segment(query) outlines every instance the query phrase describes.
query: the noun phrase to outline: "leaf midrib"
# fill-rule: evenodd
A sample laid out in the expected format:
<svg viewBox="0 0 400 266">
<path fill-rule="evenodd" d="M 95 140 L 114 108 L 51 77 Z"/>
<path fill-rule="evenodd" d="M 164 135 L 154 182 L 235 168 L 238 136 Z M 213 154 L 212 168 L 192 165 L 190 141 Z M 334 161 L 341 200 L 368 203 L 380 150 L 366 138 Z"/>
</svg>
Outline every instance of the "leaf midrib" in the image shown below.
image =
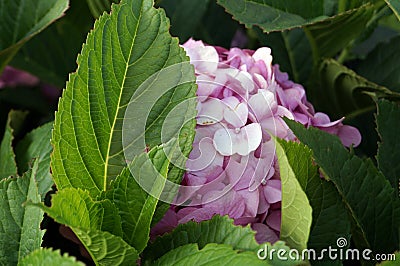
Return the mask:
<svg viewBox="0 0 400 266">
<path fill-rule="evenodd" d="M 122 81 L 121 88 L 118 99 L 117 110 L 115 114 L 110 132 L 110 136 L 108 142 L 107 152 L 106 155 L 105 168 L 103 180 L 104 182 L 103 187 L 103 191 L 107 191 L 107 183 L 108 167 L 109 163 L 111 146 L 113 135 L 114 130 L 116 122 L 119 112 L 122 95 L 122 94 L 125 84 L 127 72 L 130 66 L 129 63 L 130 59 L 132 56 L 133 49 L 135 41 L 137 36 L 137 32 L 139 27 L 142 16 L 143 10 L 143 1 L 141 4 L 139 15 L 137 21 L 137 22 L 133 36 L 133 38 L 130 49 L 128 59 L 127 57 L 123 83 Z"/>
</svg>

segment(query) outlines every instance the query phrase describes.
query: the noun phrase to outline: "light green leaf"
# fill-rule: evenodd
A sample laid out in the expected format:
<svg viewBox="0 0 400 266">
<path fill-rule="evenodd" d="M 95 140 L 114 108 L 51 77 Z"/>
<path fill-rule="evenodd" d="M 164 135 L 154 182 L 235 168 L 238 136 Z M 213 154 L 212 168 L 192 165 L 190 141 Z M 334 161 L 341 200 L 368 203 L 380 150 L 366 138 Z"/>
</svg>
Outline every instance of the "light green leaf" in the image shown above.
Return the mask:
<svg viewBox="0 0 400 266">
<path fill-rule="evenodd" d="M 82 230 L 78 228 L 73 228 L 73 231 L 84 245 L 94 261 L 98 265 L 111 265 L 115 266 L 124 265 L 136 265 L 136 262 L 139 257 L 137 251 L 126 243 L 122 238 L 111 234 L 109 232 L 105 232 L 94 230 Z"/>
<path fill-rule="evenodd" d="M 17 176 L 17 166 L 15 160 L 15 156 L 13 148 L 13 143 L 15 131 L 19 128 L 27 113 L 19 111 L 13 111 L 13 110 L 9 113 L 7 121 L 3 138 L 0 144 L 0 180 L 7 177 L 12 176 Z"/>
<path fill-rule="evenodd" d="M 400 2 L 397 0 L 385 0 L 385 1 L 390 8 L 391 8 L 398 19 L 400 20 Z"/>
<path fill-rule="evenodd" d="M 122 236 L 121 221 L 116 208 L 108 199 L 98 201 L 94 201 L 90 196 L 88 192 L 80 189 L 68 188 L 56 192 L 57 193 L 52 196 L 51 207 L 48 207 L 43 204 L 36 204 L 28 203 L 37 206 L 43 210 L 56 221 L 61 224 L 63 224 L 72 228 L 79 228 L 82 230 L 98 230 L 107 231 L 118 236 Z"/>
<path fill-rule="evenodd" d="M 400 142 L 397 140 L 400 133 L 400 107 L 398 103 L 391 102 L 384 100 L 382 100 L 377 103 L 378 109 L 376 118 L 377 130 L 381 140 L 378 146 L 378 150 L 377 157 L 378 167 L 389 181 L 396 192 L 399 196 L 400 174 Z"/>
<path fill-rule="evenodd" d="M 310 236 L 308 241 L 307 248 L 316 250 L 319 252 L 328 246 L 336 247 L 338 238 L 343 237 L 350 240 L 350 231 L 351 223 L 346 209 L 339 194 L 336 189 L 333 183 L 321 178 L 317 168 L 313 163 L 311 150 L 301 143 L 293 142 L 287 142 L 283 140 L 278 140 L 285 152 L 291 167 L 302 188 L 306 193 L 312 208 L 312 222 Z M 341 265 L 340 261 L 333 262 L 327 259 L 322 261 L 313 261 L 312 265 Z"/>
<path fill-rule="evenodd" d="M 380 85 L 385 86 L 393 91 L 400 93 L 400 64 L 398 60 L 395 59 L 400 56 L 400 52 L 398 48 L 400 45 L 400 35 L 389 40 L 389 42 L 379 44 L 374 50 L 369 53 L 365 59 L 360 62 L 355 71 L 362 76 Z"/>
<path fill-rule="evenodd" d="M 161 143 L 161 126 L 168 112 L 184 100 L 195 96 L 195 78 L 193 68 L 188 64 L 180 65 L 170 68 L 167 78 L 159 81 L 157 72 L 177 63 L 188 62 L 184 50 L 178 46 L 178 40 L 171 37 L 168 32 L 169 22 L 162 10 L 153 8 L 151 0 L 125 0 L 119 5 L 114 5 L 111 15 L 105 14 L 95 24 L 94 29 L 89 35 L 78 60 L 78 70 L 72 74 L 61 99 L 55 121 L 52 141 L 54 148 L 52 159 L 53 176 L 58 189 L 69 187 L 87 189 L 93 197 L 110 188 L 110 184 L 121 172 L 126 165 L 126 161 L 145 150 L 144 143 L 140 143 L 145 132 L 148 146 L 153 147 Z M 128 159 L 124 156 L 122 128 L 129 123 L 126 133 L 139 132 L 138 141 L 129 146 L 135 150 Z M 136 105 L 133 115 L 140 114 L 140 118 L 134 120 L 124 117 L 128 106 Z M 185 140 L 185 144 L 191 143 L 194 133 L 194 124 L 190 123 L 190 133 Z M 180 128 L 182 115 L 169 127 L 174 130 Z M 195 105 L 189 105 L 187 113 L 195 113 Z M 160 89 L 168 85 L 174 85 L 164 94 Z M 137 99 L 145 100 L 151 98 L 151 102 L 137 101 Z M 146 132 L 140 131 L 147 125 Z"/>
<path fill-rule="evenodd" d="M 282 147 L 279 142 L 275 140 L 276 149 L 276 153 L 278 160 L 282 185 L 282 206 L 280 239 L 283 240 L 291 247 L 301 251 L 307 247 L 307 243 L 309 236 L 312 219 L 312 209 L 306 195 L 300 185 L 293 171 L 286 155 Z"/>
<path fill-rule="evenodd" d="M 27 44 L 22 47 L 10 63 L 13 67 L 24 70 L 36 76 L 43 82 L 54 85 L 59 89 L 63 88 L 68 77 L 69 73 L 73 72 L 76 68 L 76 59 L 78 54 L 82 48 L 82 43 L 85 42 L 87 34 L 94 24 L 94 20 L 90 13 L 89 9 L 86 2 L 81 0 L 70 0 L 70 6 L 63 17 L 51 25 L 38 35 L 32 38 Z"/>
<path fill-rule="evenodd" d="M 171 20 L 171 27 L 170 31 L 173 36 L 179 37 L 181 44 L 191 37 L 192 37 L 195 32 L 207 10 L 210 0 L 193 0 L 189 1 L 183 0 L 164 0 L 160 2 L 160 7 L 164 8 L 168 16 Z"/>
<path fill-rule="evenodd" d="M 16 265 L 18 261 L 36 249 L 40 248 L 42 241 L 42 237 L 44 233 L 40 228 L 40 224 L 43 218 L 43 211 L 32 206 L 22 206 L 27 201 L 31 201 L 36 203 L 40 202 L 36 181 L 36 177 L 39 163 L 35 162 L 32 168 L 21 177 L 16 177 L 4 179 L 0 181 L 0 260 L 0 265 Z"/>
<path fill-rule="evenodd" d="M 91 12 L 94 17 L 97 18 L 105 12 L 109 12 L 111 9 L 112 2 L 113 3 L 118 3 L 121 1 L 119 0 L 86 0 L 87 4 L 88 5 Z"/>
<path fill-rule="evenodd" d="M 121 217 L 121 223 L 123 231 L 123 239 L 141 253 L 147 244 L 149 237 L 151 222 L 160 196 L 164 186 L 169 164 L 168 159 L 164 153 L 163 147 L 156 147 L 148 153 L 143 153 L 135 158 L 129 167 L 125 168 L 112 184 L 112 189 L 107 192 L 107 196 L 116 206 Z M 160 176 L 152 186 L 152 190 L 148 193 L 138 184 L 137 180 L 148 179 L 155 176 Z"/>
<path fill-rule="evenodd" d="M 359 8 L 350 10 L 329 18 L 323 21 L 306 26 L 304 30 L 308 33 L 311 44 L 313 48 L 314 57 L 316 62 L 321 57 L 331 57 L 335 55 L 350 43 L 355 38 L 359 36 L 366 28 L 368 22 L 371 18 L 374 12 L 375 6 L 368 4 Z"/>
<path fill-rule="evenodd" d="M 25 0 L 14 0 L 16 1 L 0 0 L 0 25 L 2 25 L 0 32 L 0 73 L 22 45 L 45 28 L 55 20 L 62 16 L 68 6 L 68 0 L 41 0 L 37 1 Z"/>
<path fill-rule="evenodd" d="M 261 248 L 265 248 L 264 244 L 258 244 L 255 239 L 255 233 L 248 225 L 247 227 L 233 225 L 233 220 L 225 216 L 216 215 L 211 220 L 205 221 L 199 223 L 191 221 L 187 223 L 179 225 L 170 233 L 159 237 L 144 250 L 143 259 L 146 264 L 151 264 L 151 262 L 156 260 L 169 251 L 188 244 L 197 244 L 200 249 L 211 243 L 230 245 L 232 249 L 239 251 L 247 251 L 256 252 Z M 289 251 L 289 249 L 281 240 L 272 245 L 266 242 L 266 246 L 270 251 L 272 248 L 276 250 L 283 249 Z M 271 265 L 293 265 L 295 262 L 289 259 L 286 263 L 277 259 L 275 253 L 273 261 L 270 261 Z"/>
<path fill-rule="evenodd" d="M 230 266 L 237 265 L 271 265 L 259 259 L 255 253 L 249 252 L 240 252 L 233 250 L 231 246 L 222 244 L 209 244 L 201 249 L 195 244 L 189 244 L 177 248 L 167 253 L 151 265 L 173 265 L 177 266 L 180 265 L 184 266 L 189 265 L 213 265 L 217 266 L 230 265 Z"/>
<path fill-rule="evenodd" d="M 316 100 L 318 96 L 318 99 L 320 110 L 327 111 L 339 118 L 345 116 L 349 118 L 355 116 L 364 112 L 374 110 L 375 106 L 373 99 L 385 98 L 389 99 L 398 100 L 400 99 L 400 94 L 391 91 L 384 87 L 375 84 L 358 75 L 353 71 L 340 64 L 336 61 L 332 59 L 328 59 L 323 61 L 320 67 L 320 88 L 324 89 L 323 93 L 317 90 L 311 92 Z"/>
<path fill-rule="evenodd" d="M 74 257 L 70 257 L 65 252 L 62 256 L 59 250 L 43 249 L 37 249 L 22 259 L 18 264 L 18 266 L 22 266 L 43 265 L 47 265 L 70 266 L 81 266 L 85 265 L 81 262 L 78 262 Z"/>
<path fill-rule="evenodd" d="M 393 254 L 388 254 L 394 256 L 389 260 L 384 261 L 378 265 L 381 266 L 397 266 L 400 260 L 400 252 L 396 252 Z"/>
<path fill-rule="evenodd" d="M 249 28 L 255 25 L 261 28 L 266 32 L 277 31 L 299 27 L 317 22 L 327 18 L 324 13 L 324 1 L 314 1 L 304 0 L 294 1 L 286 0 L 282 1 L 258 0 L 218 0 L 217 2 L 225 8 L 227 12 L 233 15 L 233 18 L 244 24 Z"/>
<path fill-rule="evenodd" d="M 35 129 L 26 135 L 17 145 L 15 150 L 16 154 L 16 159 L 18 167 L 18 170 L 20 174 L 26 171 L 31 163 L 33 158 L 38 162 L 38 171 L 37 176 L 38 190 L 43 200 L 48 191 L 50 191 L 53 181 L 50 172 L 50 155 L 52 148 L 50 141 L 51 137 L 51 133 L 53 122 L 50 122 Z"/>
<path fill-rule="evenodd" d="M 286 122 L 299 140 L 308 146 L 313 152 L 313 156 L 316 162 L 320 167 L 326 177 L 334 183 L 346 207 L 351 214 L 354 221 L 355 230 L 361 232 L 357 239 L 353 238 L 357 247 L 364 244 L 369 244 L 371 249 L 375 252 L 392 252 L 398 249 L 399 241 L 400 211 L 400 205 L 396 194 L 388 181 L 376 168 L 370 160 L 364 160 L 347 151 L 343 146 L 338 137 L 314 128 L 305 129 L 303 125 L 294 122 L 286 119 Z M 366 243 L 361 243 L 359 237 L 363 237 L 362 241 Z M 377 230 L 377 228 L 385 228 L 385 230 Z"/>
</svg>

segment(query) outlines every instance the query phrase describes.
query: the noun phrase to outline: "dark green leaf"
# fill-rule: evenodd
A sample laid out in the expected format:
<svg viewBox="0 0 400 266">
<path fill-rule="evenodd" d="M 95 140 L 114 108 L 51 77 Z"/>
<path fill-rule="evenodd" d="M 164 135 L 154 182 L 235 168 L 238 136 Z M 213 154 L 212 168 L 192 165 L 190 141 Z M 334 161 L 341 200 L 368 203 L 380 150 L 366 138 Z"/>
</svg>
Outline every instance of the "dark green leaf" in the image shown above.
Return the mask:
<svg viewBox="0 0 400 266">
<path fill-rule="evenodd" d="M 27 200 L 36 203 L 40 202 L 40 198 L 36 182 L 36 177 L 39 163 L 35 162 L 32 168 L 21 177 L 16 177 L 4 179 L 0 181 L 0 260 L 0 265 L 17 265 L 17 262 L 27 255 L 41 246 L 42 241 L 42 237 L 44 233 L 40 228 L 40 224 L 43 218 L 43 211 L 33 206 L 22 206 Z"/>
<path fill-rule="evenodd" d="M 17 167 L 15 160 L 15 156 L 13 148 L 14 130 L 20 126 L 21 121 L 23 121 L 27 113 L 19 111 L 15 111 L 11 110 L 9 114 L 3 138 L 0 144 L 0 180 L 7 177 L 12 176 L 16 177 L 18 172 Z"/>
<path fill-rule="evenodd" d="M 87 3 L 93 16 L 96 18 L 101 17 L 99 16 L 103 14 L 103 12 L 108 12 L 112 9 L 111 8 L 112 3 L 118 3 L 121 1 L 119 0 L 86 0 Z"/>
<path fill-rule="evenodd" d="M 24 43 L 45 28 L 55 20 L 62 16 L 68 6 L 68 0 L 41 0 L 37 1 L 25 0 L 16 0 L 14 1 L 0 0 L 0 25 L 2 25 L 0 29 L 0 74 L 3 69 Z"/>
<path fill-rule="evenodd" d="M 94 30 L 90 33 L 78 59 L 78 71 L 72 74 L 61 99 L 55 121 L 52 141 L 54 148 L 52 159 L 52 167 L 54 179 L 58 188 L 73 187 L 87 189 L 93 197 L 110 188 L 110 184 L 121 172 L 126 165 L 126 160 L 132 160 L 134 156 L 144 151 L 146 146 L 142 143 L 145 125 L 149 125 L 146 131 L 146 143 L 153 147 L 160 143 L 161 127 L 168 111 L 187 98 L 195 97 L 195 80 L 193 68 L 188 64 L 174 66 L 160 76 L 154 74 L 172 65 L 189 61 L 183 49 L 178 46 L 178 41 L 168 34 L 169 22 L 162 10 L 153 8 L 151 0 L 134 1 L 127 0 L 118 5 L 114 5 L 111 15 L 105 14 L 95 24 Z M 129 156 L 125 156 L 123 147 L 123 125 L 129 127 L 124 132 L 137 135 L 132 137 L 130 148 L 135 150 L 128 152 Z M 195 106 L 191 105 L 186 110 L 188 114 L 195 112 Z M 192 122 L 191 134 L 186 141 L 191 143 L 194 131 Z M 129 106 L 134 106 L 127 118 L 125 112 Z M 179 116 L 177 120 L 180 122 L 185 117 Z M 176 124 L 173 129 L 180 128 L 180 124 Z M 139 114 L 138 118 L 129 117 Z M 164 94 L 166 88 L 171 89 Z"/>
<path fill-rule="evenodd" d="M 390 89 L 396 92 L 400 92 L 400 62 L 396 59 L 400 57 L 400 51 L 398 48 L 400 45 L 400 36 L 396 37 L 392 38 L 389 42 L 378 45 L 371 53 L 369 53 L 365 60 L 361 61 L 361 62 L 356 69 L 357 73 L 370 80 L 378 84 L 385 86 Z"/>
<path fill-rule="evenodd" d="M 67 254 L 61 255 L 60 250 L 42 249 L 37 249 L 22 259 L 18 264 L 20 266 L 44 265 L 48 265 L 71 266 L 83 266 L 84 264 L 78 261 L 73 257 L 68 256 Z"/>
<path fill-rule="evenodd" d="M 203 17 L 207 10 L 208 6 L 210 0 L 193 0 L 189 1 L 185 0 L 164 0 L 160 2 L 160 6 L 165 9 L 166 12 L 171 21 L 171 27 L 170 31 L 173 36 L 179 37 L 181 43 L 186 41 L 188 38 L 192 37 L 200 23 Z"/>
<path fill-rule="evenodd" d="M 126 243 L 122 238 L 111 234 L 109 232 L 105 232 L 94 230 L 82 230 L 78 228 L 73 228 L 74 232 L 84 245 L 94 261 L 98 265 L 114 265 L 112 266 L 126 265 L 127 266 L 136 265 L 136 262 L 139 257 L 137 251 Z"/>
<path fill-rule="evenodd" d="M 396 0 L 385 0 L 385 1 L 388 5 L 393 11 L 399 20 L 400 20 L 400 2 Z"/>
<path fill-rule="evenodd" d="M 305 129 L 303 125 L 294 122 L 286 119 L 287 123 L 301 142 L 307 145 L 313 152 L 313 156 L 316 162 L 320 167 L 326 177 L 334 183 L 346 207 L 350 212 L 355 223 L 356 231 L 361 232 L 361 236 L 365 242 L 369 244 L 371 248 L 374 252 L 391 252 L 398 249 L 399 241 L 400 209 L 398 198 L 390 184 L 382 174 L 376 168 L 370 160 L 363 160 L 346 150 L 341 143 L 338 137 L 314 128 Z M 353 239 L 358 246 L 359 239 Z M 377 228 L 385 228 L 385 230 L 377 230 Z"/>
<path fill-rule="evenodd" d="M 397 194 L 399 193 L 400 179 L 400 143 L 398 139 L 400 132 L 400 108 L 399 104 L 383 100 L 382 100 L 378 102 L 378 110 L 376 118 L 377 128 L 381 141 L 378 146 L 377 160 L 379 168 L 386 177 L 389 180 Z"/>
<path fill-rule="evenodd" d="M 359 76 L 353 71 L 340 64 L 336 61 L 332 59 L 327 59 L 320 65 L 320 90 L 312 90 L 312 94 L 318 102 L 317 108 L 322 111 L 326 111 L 333 115 L 335 118 L 354 116 L 366 111 L 374 110 L 375 105 L 372 99 L 386 98 L 389 99 L 400 99 L 400 94 L 391 91 L 384 87 L 375 84 Z"/>
<path fill-rule="evenodd" d="M 274 32 L 267 34 L 263 34 L 261 30 L 256 29 L 261 45 L 270 47 L 272 51 L 273 61 L 274 64 L 279 64 L 281 72 L 287 72 L 292 79 L 300 84 L 304 84 L 308 79 L 313 66 L 311 47 L 303 29 L 295 29 L 288 31 L 278 32 Z"/>
<path fill-rule="evenodd" d="M 59 88 L 63 88 L 70 72 L 73 72 L 76 68 L 76 59 L 78 54 L 82 48 L 82 43 L 85 42 L 87 34 L 93 25 L 94 21 L 92 16 L 85 1 L 79 0 L 70 0 L 70 7 L 62 18 L 51 25 L 40 34 L 31 39 L 27 44 L 22 47 L 18 53 L 13 59 L 10 64 L 18 69 L 22 69 L 39 77 L 41 81 L 51 84 Z"/>
<path fill-rule="evenodd" d="M 39 193 L 43 199 L 48 191 L 52 188 L 53 182 L 50 172 L 50 155 L 52 148 L 50 141 L 51 137 L 51 133 L 53 122 L 50 122 L 34 130 L 29 133 L 20 141 L 16 147 L 16 159 L 19 173 L 21 174 L 27 170 L 34 157 L 38 163 L 38 172 L 37 176 L 38 188 Z"/>
</svg>

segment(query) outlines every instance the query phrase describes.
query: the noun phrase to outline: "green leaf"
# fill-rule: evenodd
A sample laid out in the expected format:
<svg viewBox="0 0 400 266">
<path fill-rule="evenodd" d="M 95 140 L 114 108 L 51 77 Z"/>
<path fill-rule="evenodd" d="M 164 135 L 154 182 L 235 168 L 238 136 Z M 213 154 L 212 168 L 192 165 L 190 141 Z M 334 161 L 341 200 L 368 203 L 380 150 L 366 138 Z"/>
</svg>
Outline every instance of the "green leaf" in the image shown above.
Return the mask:
<svg viewBox="0 0 400 266">
<path fill-rule="evenodd" d="M 303 29 L 295 29 L 288 31 L 278 32 L 274 32 L 267 34 L 262 33 L 260 29 L 255 29 L 262 45 L 270 47 L 272 51 L 273 59 L 274 64 L 279 64 L 281 71 L 287 72 L 292 79 L 300 84 L 304 84 L 308 79 L 312 69 L 313 64 L 312 59 L 312 53 L 310 44 L 305 34 Z"/>
<path fill-rule="evenodd" d="M 112 184 L 112 189 L 107 192 L 107 196 L 116 206 L 121 217 L 121 221 L 123 232 L 123 239 L 141 253 L 147 244 L 149 237 L 151 223 L 157 204 L 159 198 L 164 187 L 165 179 L 167 174 L 169 162 L 167 157 L 164 153 L 163 147 L 156 147 L 148 153 L 143 153 L 135 158 L 129 167 L 125 168 Z M 159 179 L 152 186 L 152 190 L 148 194 L 136 180 L 147 179 L 153 176 L 161 176 L 163 177 Z"/>
<path fill-rule="evenodd" d="M 169 22 L 162 10 L 153 8 L 151 0 L 134 1 L 127 0 L 118 5 L 114 5 L 111 15 L 105 14 L 95 23 L 94 30 L 89 34 L 81 54 L 78 58 L 78 70 L 72 74 L 61 99 L 55 121 L 52 141 L 54 148 L 52 159 L 53 176 L 58 189 L 73 187 L 87 189 L 93 197 L 110 188 L 110 184 L 121 172 L 126 165 L 126 160 L 132 160 L 134 156 L 144 151 L 146 147 L 141 141 L 146 132 L 146 142 L 151 148 L 161 143 L 160 137 L 162 124 L 168 112 L 184 100 L 195 96 L 195 78 L 193 68 L 188 63 L 168 68 L 167 75 L 158 73 L 171 65 L 189 61 L 183 49 L 178 46 L 178 40 L 171 37 L 168 32 Z M 123 127 L 129 124 L 124 133 L 137 134 L 136 142 L 129 146 L 135 150 L 125 157 L 123 146 Z M 125 115 L 127 107 L 137 104 L 130 115 L 140 114 L 139 119 L 133 120 Z M 194 123 L 186 141 L 191 143 L 194 132 Z M 190 105 L 186 113 L 195 113 L 195 105 Z M 170 124 L 173 130 L 180 128 L 181 124 Z M 180 116 L 176 121 L 180 123 L 184 117 Z M 151 102 L 137 101 L 137 99 L 150 101 Z M 164 93 L 167 88 L 172 88 Z M 158 79 L 160 74 L 163 78 Z"/>
<path fill-rule="evenodd" d="M 20 174 L 28 170 L 30 164 L 33 158 L 38 162 L 38 171 L 37 176 L 38 190 L 43 200 L 48 191 L 50 191 L 53 181 L 50 172 L 50 154 L 52 151 L 52 147 L 50 141 L 51 137 L 51 133 L 53 122 L 50 122 L 35 129 L 26 135 L 17 145 L 15 150 L 16 154 L 16 159 L 18 167 L 18 170 Z"/>
<path fill-rule="evenodd" d="M 201 249 L 195 244 L 187 244 L 189 245 L 182 246 L 167 253 L 152 265 L 212 265 L 220 266 L 225 265 L 270 265 L 259 259 L 255 253 L 247 252 L 240 252 L 233 250 L 231 246 L 220 244 L 209 244 Z"/>
<path fill-rule="evenodd" d="M 42 241 L 42 237 L 44 233 L 40 228 L 40 224 L 43 218 L 43 211 L 32 206 L 22 206 L 27 201 L 31 201 L 36 203 L 40 202 L 36 181 L 36 177 L 39 163 L 35 162 L 32 168 L 21 177 L 8 178 L 0 181 L 0 245 L 0 265 L 16 265 L 18 261 L 36 249 L 40 248 Z"/>
<path fill-rule="evenodd" d="M 384 261 L 378 265 L 383 266 L 394 266 L 398 265 L 398 261 L 400 261 L 400 252 L 396 252 L 393 254 L 391 254 L 389 255 L 393 255 L 392 260 L 388 260 Z"/>
<path fill-rule="evenodd" d="M 279 142 L 275 140 L 276 149 L 276 153 L 278 160 L 282 185 L 282 206 L 280 239 L 285 241 L 289 246 L 300 251 L 307 248 L 307 243 L 309 236 L 312 219 L 312 209 L 306 195 L 300 185 L 293 171 L 286 155 L 282 147 Z"/>
<path fill-rule="evenodd" d="M 119 0 L 86 0 L 87 4 L 88 5 L 91 12 L 94 17 L 97 18 L 105 12 L 109 12 L 111 9 L 112 2 L 113 3 L 118 3 L 121 1 Z"/>
<path fill-rule="evenodd" d="M 311 150 L 301 143 L 278 140 L 284 150 L 292 169 L 302 188 L 305 192 L 310 202 L 312 209 L 312 222 L 309 240 L 306 248 L 317 250 L 319 252 L 328 246 L 336 247 L 337 239 L 343 237 L 350 240 L 350 233 L 351 223 L 349 219 L 347 211 L 333 183 L 321 178 L 317 168 L 313 163 Z M 327 260 L 322 261 L 313 261 L 313 265 L 320 263 L 323 265 L 334 262 Z"/>
<path fill-rule="evenodd" d="M 85 265 L 81 262 L 79 262 L 73 257 L 71 257 L 66 254 L 61 255 L 60 250 L 42 249 L 37 249 L 22 259 L 18 264 L 18 266 L 44 265 L 48 265 L 71 266 L 81 266 Z"/>
<path fill-rule="evenodd" d="M 9 113 L 6 126 L 3 138 L 0 144 L 0 180 L 7 177 L 12 176 L 17 176 L 17 166 L 15 160 L 15 156 L 13 148 L 14 130 L 19 128 L 27 113 L 19 111 L 13 111 L 13 110 Z"/>
<path fill-rule="evenodd" d="M 62 18 L 51 25 L 38 35 L 32 38 L 27 44 L 22 47 L 10 63 L 13 67 L 24 70 L 40 78 L 40 80 L 53 85 L 59 88 L 63 88 L 70 72 L 73 72 L 76 68 L 76 59 L 78 54 L 82 48 L 82 43 L 85 42 L 87 34 L 93 25 L 94 20 L 85 1 L 79 0 L 70 0 L 70 7 Z"/>
<path fill-rule="evenodd" d="M 282 1 L 260 0 L 218 0 L 217 2 L 225 8 L 227 12 L 233 15 L 233 18 L 244 24 L 249 28 L 255 25 L 263 29 L 264 32 L 278 31 L 302 26 L 320 21 L 326 18 L 324 14 L 324 1 L 314 1 L 304 0 L 294 1 L 286 0 Z"/>
<path fill-rule="evenodd" d="M 400 20 L 400 2 L 395 0 L 385 0 L 385 1 L 390 8 L 391 8 L 398 19 Z"/>
<path fill-rule="evenodd" d="M 167 252 L 188 244 L 197 244 L 200 249 L 211 243 L 223 244 L 231 246 L 233 250 L 242 251 L 246 251 L 257 252 L 260 248 L 264 248 L 264 246 L 257 243 L 255 239 L 255 233 L 249 226 L 243 227 L 234 225 L 233 220 L 225 216 L 216 215 L 211 220 L 205 221 L 199 223 L 191 221 L 187 223 L 178 225 L 171 233 L 159 237 L 144 250 L 143 259 L 147 264 L 151 264 L 151 262 L 156 260 L 162 256 Z M 273 245 L 266 243 L 268 249 L 284 249 L 288 251 L 289 249 L 282 241 L 278 241 Z M 286 265 L 291 265 L 294 261 L 289 260 Z M 285 265 L 281 261 L 279 265 Z M 269 262 L 272 264 L 276 260 Z"/>
<path fill-rule="evenodd" d="M 121 221 L 116 208 L 108 199 L 106 199 L 99 201 L 94 201 L 90 196 L 88 192 L 80 189 L 67 188 L 57 192 L 57 193 L 52 196 L 51 207 L 48 207 L 43 204 L 36 204 L 28 203 L 38 207 L 43 210 L 56 221 L 61 224 L 67 225 L 73 229 L 78 227 L 82 230 L 96 230 L 107 231 L 118 236 L 122 236 Z"/>
<path fill-rule="evenodd" d="M 325 20 L 305 27 L 306 33 L 308 33 L 313 48 L 314 58 L 327 57 L 331 57 L 335 55 L 350 43 L 355 38 L 361 34 L 365 29 L 374 12 L 375 6 L 368 4 L 359 8 L 350 10 L 329 18 Z"/>
<path fill-rule="evenodd" d="M 398 140 L 398 137 L 400 133 L 400 107 L 398 103 L 391 102 L 384 100 L 382 100 L 377 103 L 378 109 L 376 118 L 377 130 L 380 136 L 381 141 L 378 145 L 378 150 L 377 157 L 378 167 L 389 181 L 396 192 L 399 196 L 400 174 L 400 144 Z"/>
<path fill-rule="evenodd" d="M 320 167 L 326 177 L 334 183 L 346 207 L 351 214 L 356 227 L 356 231 L 360 231 L 362 239 L 371 247 L 374 252 L 391 252 L 398 249 L 399 242 L 400 208 L 398 198 L 390 184 L 382 174 L 376 168 L 370 160 L 363 160 L 346 150 L 337 136 L 332 135 L 314 128 L 305 129 L 303 125 L 287 120 L 285 120 L 298 139 L 309 147 L 313 152 L 313 156 L 316 162 Z M 360 246 L 359 239 L 354 239 L 356 245 Z M 377 230 L 377 228 L 385 228 L 385 230 Z"/>
<path fill-rule="evenodd" d="M 190 1 L 182 0 L 164 0 L 160 2 L 160 6 L 165 9 L 168 16 L 171 20 L 171 27 L 170 31 L 173 36 L 179 37 L 181 43 L 192 37 L 200 23 L 207 10 L 210 0 L 194 0 Z"/>
<path fill-rule="evenodd" d="M 68 6 L 68 0 L 40 0 L 35 2 L 28 0 L 16 0 L 14 1 L 0 0 L 0 25 L 2 25 L 0 32 L 0 74 L 3 69 L 17 52 L 20 47 L 27 41 L 45 28 L 55 20 L 62 16 Z"/>
<path fill-rule="evenodd" d="M 137 251 L 126 243 L 122 238 L 111 234 L 109 232 L 105 232 L 94 230 L 82 230 L 78 228 L 73 228 L 73 231 L 84 245 L 94 261 L 98 265 L 113 265 L 117 266 L 122 265 L 136 265 L 136 262 L 139 257 Z"/>
<path fill-rule="evenodd" d="M 340 118 L 344 116 L 348 117 L 352 117 L 367 111 L 374 110 L 375 106 L 373 99 L 385 98 L 389 99 L 398 100 L 400 99 L 400 94 L 391 91 L 384 87 L 375 84 L 358 75 L 353 71 L 340 64 L 336 61 L 332 59 L 328 59 L 323 61 L 320 67 L 320 88 L 324 88 L 324 92 L 316 90 L 311 92 L 314 96 L 313 98 L 318 99 L 318 104 L 317 108 L 323 111 L 326 111 L 331 114 L 336 118 Z"/>
<path fill-rule="evenodd" d="M 379 44 L 374 50 L 369 53 L 365 59 L 360 62 L 355 71 L 362 76 L 378 84 L 385 86 L 393 91 L 400 93 L 400 64 L 396 58 L 400 57 L 400 52 L 398 48 L 400 45 L 400 36 L 392 38 L 389 42 Z"/>
</svg>

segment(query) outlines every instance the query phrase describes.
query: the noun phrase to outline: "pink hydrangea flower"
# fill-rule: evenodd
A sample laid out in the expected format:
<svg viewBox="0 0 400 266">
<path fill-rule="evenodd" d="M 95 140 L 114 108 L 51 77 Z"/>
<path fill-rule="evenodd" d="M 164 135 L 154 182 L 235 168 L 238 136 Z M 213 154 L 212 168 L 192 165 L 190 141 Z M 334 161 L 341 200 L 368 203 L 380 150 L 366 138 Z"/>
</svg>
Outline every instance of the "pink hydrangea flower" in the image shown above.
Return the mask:
<svg viewBox="0 0 400 266">
<path fill-rule="evenodd" d="M 299 122 L 307 127 L 314 126 L 333 134 L 338 135 L 345 146 L 359 145 L 361 137 L 357 129 L 342 124 L 342 119 L 331 122 L 326 114 L 315 112 L 312 105 L 307 101 L 304 87 L 289 80 L 287 74 L 280 72 L 278 65 L 272 65 L 271 49 L 264 47 L 255 51 L 235 48 L 229 50 L 219 47 L 208 46 L 199 41 L 195 41 L 191 39 L 183 45 L 195 69 L 198 87 L 198 111 L 196 133 L 192 151 L 186 164 L 187 168 L 182 183 L 187 189 L 178 193 L 176 200 L 164 217 L 152 230 L 153 235 L 163 234 L 180 224 L 193 220 L 198 222 L 210 219 L 214 214 L 227 215 L 235 220 L 236 225 L 244 225 L 251 224 L 256 233 L 256 239 L 260 242 L 276 242 L 279 238 L 281 219 L 281 181 L 275 153 L 275 145 L 271 135 L 288 140 L 297 140 L 284 121 L 283 116 Z"/>
</svg>

